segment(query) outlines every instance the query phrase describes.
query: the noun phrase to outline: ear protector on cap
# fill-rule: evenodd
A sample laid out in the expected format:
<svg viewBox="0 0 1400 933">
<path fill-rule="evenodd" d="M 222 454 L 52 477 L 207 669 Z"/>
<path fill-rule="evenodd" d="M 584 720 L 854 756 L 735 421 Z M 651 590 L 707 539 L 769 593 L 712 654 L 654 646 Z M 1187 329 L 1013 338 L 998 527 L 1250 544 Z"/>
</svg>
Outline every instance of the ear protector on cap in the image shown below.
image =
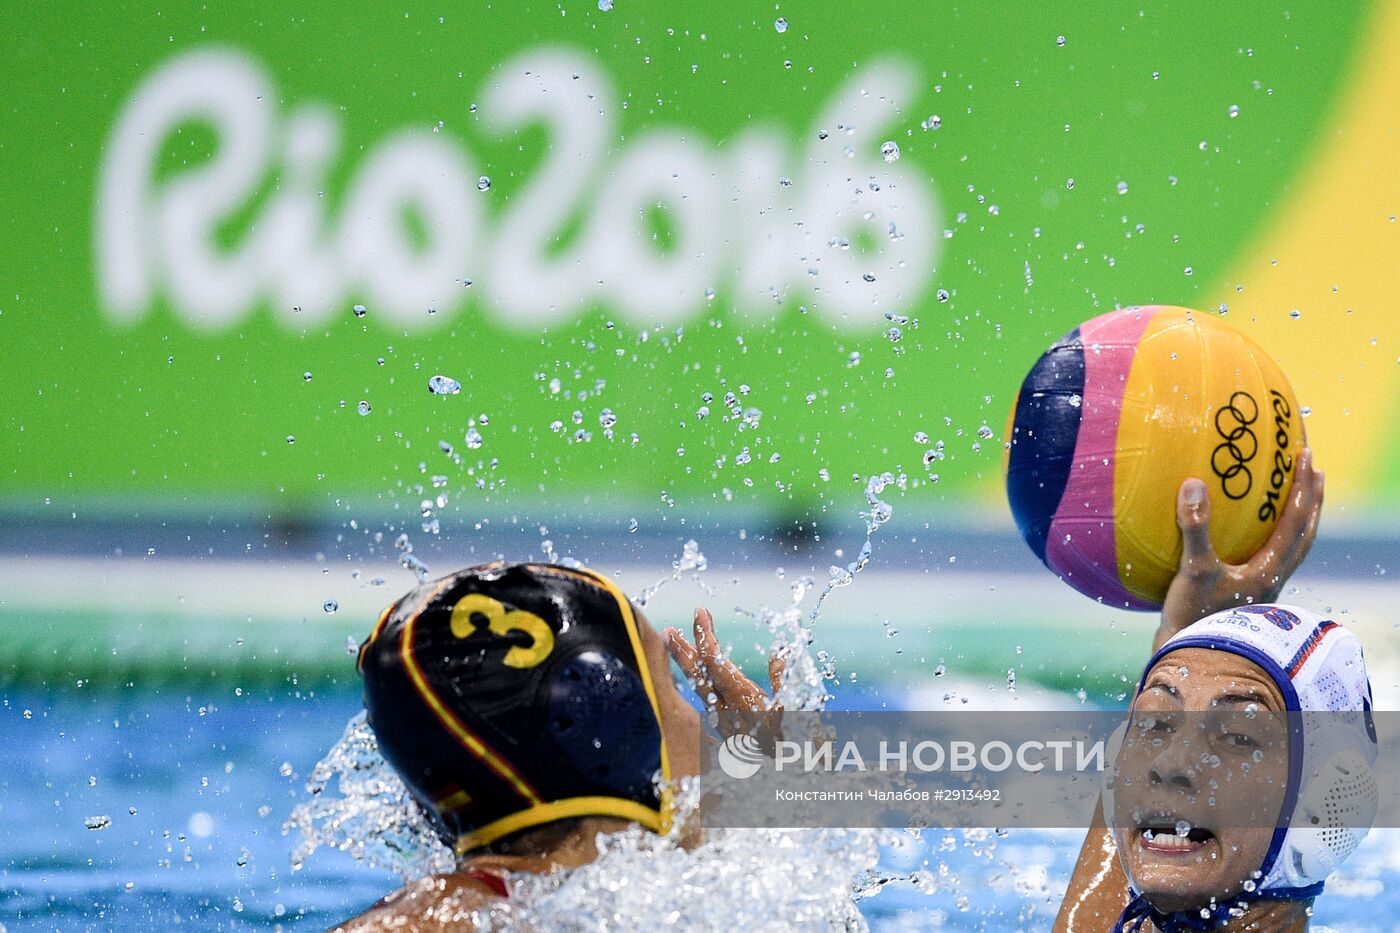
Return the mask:
<svg viewBox="0 0 1400 933">
<path fill-rule="evenodd" d="M 548 729 L 569 766 L 603 784 L 613 786 L 626 797 L 646 794 L 656 768 L 657 724 L 640 677 L 617 657 L 597 650 L 587 650 L 560 667 L 549 690 Z"/>
<path fill-rule="evenodd" d="M 1323 880 L 1333 872 L 1355 851 L 1366 836 L 1378 810 L 1379 794 L 1376 779 L 1359 736 L 1338 723 L 1336 715 L 1328 715 L 1325 728 L 1307 729 L 1309 743 L 1307 771 L 1275 870 L 1287 887 L 1305 887 Z"/>
</svg>

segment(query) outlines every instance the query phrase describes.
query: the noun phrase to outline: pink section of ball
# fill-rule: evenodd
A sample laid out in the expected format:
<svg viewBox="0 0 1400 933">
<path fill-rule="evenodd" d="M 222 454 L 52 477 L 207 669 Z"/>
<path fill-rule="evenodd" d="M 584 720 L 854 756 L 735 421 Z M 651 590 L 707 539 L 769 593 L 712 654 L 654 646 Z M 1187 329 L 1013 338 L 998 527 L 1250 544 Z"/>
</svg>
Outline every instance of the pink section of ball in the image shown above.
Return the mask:
<svg viewBox="0 0 1400 933">
<path fill-rule="evenodd" d="M 1119 577 L 1114 526 L 1114 467 L 1123 392 L 1139 339 L 1158 308 L 1144 307 L 1114 311 L 1091 320 L 1080 327 L 1085 367 L 1083 410 L 1071 471 L 1047 537 L 1046 564 L 1075 589 L 1112 605 L 1142 610 L 1157 609 L 1158 605 L 1138 598 L 1122 587 Z"/>
</svg>

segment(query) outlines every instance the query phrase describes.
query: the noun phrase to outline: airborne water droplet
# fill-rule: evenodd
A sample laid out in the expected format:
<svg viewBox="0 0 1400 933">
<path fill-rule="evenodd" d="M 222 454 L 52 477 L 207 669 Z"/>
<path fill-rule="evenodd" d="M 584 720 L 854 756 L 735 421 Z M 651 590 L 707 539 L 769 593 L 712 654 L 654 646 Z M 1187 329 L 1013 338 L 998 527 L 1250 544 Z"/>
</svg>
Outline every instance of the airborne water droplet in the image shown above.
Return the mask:
<svg viewBox="0 0 1400 933">
<path fill-rule="evenodd" d="M 479 177 L 477 184 L 478 189 L 481 191 L 486 191 L 490 189 L 491 185 L 491 180 L 489 176 L 484 175 Z"/>
<path fill-rule="evenodd" d="M 881 155 L 886 162 L 896 162 L 900 157 L 900 151 L 896 142 L 892 140 L 887 140 L 882 144 L 881 151 Z"/>
<path fill-rule="evenodd" d="M 461 384 L 455 379 L 445 375 L 438 374 L 431 377 L 428 382 L 428 389 L 431 394 L 442 395 L 455 395 L 461 392 Z"/>
<path fill-rule="evenodd" d="M 360 400 L 357 405 L 357 411 L 362 416 L 366 416 L 370 414 L 372 407 L 370 403 L 366 400 Z"/>
<path fill-rule="evenodd" d="M 788 28 L 788 24 L 784 17 L 779 17 L 775 22 L 775 30 L 780 34 L 785 33 Z"/>
<path fill-rule="evenodd" d="M 338 601 L 333 598 L 326 600 L 323 604 L 323 610 L 328 614 L 332 614 L 338 611 L 339 607 Z"/>
</svg>

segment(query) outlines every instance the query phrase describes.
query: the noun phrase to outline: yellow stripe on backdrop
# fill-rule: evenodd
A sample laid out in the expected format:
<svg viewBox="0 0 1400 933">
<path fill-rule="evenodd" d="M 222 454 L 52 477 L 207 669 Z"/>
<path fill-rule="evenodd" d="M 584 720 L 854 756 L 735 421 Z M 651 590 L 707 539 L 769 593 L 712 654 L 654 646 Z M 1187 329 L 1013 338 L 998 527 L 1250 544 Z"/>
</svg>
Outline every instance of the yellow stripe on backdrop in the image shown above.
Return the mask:
<svg viewBox="0 0 1400 933">
<path fill-rule="evenodd" d="M 1396 442 L 1396 414 L 1400 407 L 1400 143 L 1400 0 L 1382 0 L 1377 6 L 1355 69 L 1315 160 L 1255 248 L 1248 250 L 1219 300 L 1230 305 L 1229 321 L 1245 330 L 1278 358 L 1302 405 L 1312 408 L 1304 422 L 1319 465 L 1326 471 L 1331 504 L 1357 504 L 1377 497 L 1382 483 L 1396 484 L 1384 460 Z"/>
</svg>

